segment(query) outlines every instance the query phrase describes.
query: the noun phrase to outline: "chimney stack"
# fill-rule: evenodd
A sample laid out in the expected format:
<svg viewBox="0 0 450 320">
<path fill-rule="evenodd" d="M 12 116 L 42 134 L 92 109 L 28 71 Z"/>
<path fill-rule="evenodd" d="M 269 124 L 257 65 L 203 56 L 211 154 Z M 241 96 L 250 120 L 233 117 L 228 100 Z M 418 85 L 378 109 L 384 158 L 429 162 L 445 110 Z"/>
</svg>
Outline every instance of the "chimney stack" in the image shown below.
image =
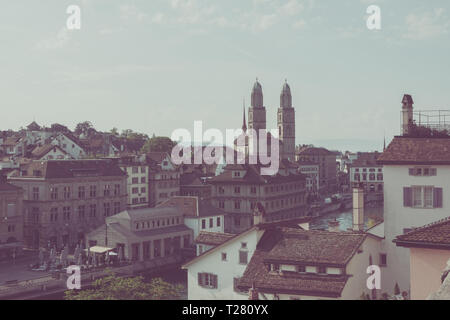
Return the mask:
<svg viewBox="0 0 450 320">
<path fill-rule="evenodd" d="M 356 183 L 353 187 L 353 231 L 355 231 L 359 232 L 364 231 L 364 188 L 362 184 L 358 183 Z"/>
<path fill-rule="evenodd" d="M 411 129 L 413 122 L 413 106 L 414 102 L 411 95 L 407 94 L 405 94 L 402 101 L 402 134 L 403 136 L 407 135 L 411 133 Z"/>
<path fill-rule="evenodd" d="M 253 212 L 253 225 L 256 226 L 265 223 L 265 210 L 263 205 L 259 202 L 258 202 L 255 207 L 254 211 Z"/>
<path fill-rule="evenodd" d="M 255 287 L 254 282 L 252 285 L 252 288 L 250 288 L 249 293 L 249 300 L 259 300 L 259 294 L 256 288 Z"/>
</svg>

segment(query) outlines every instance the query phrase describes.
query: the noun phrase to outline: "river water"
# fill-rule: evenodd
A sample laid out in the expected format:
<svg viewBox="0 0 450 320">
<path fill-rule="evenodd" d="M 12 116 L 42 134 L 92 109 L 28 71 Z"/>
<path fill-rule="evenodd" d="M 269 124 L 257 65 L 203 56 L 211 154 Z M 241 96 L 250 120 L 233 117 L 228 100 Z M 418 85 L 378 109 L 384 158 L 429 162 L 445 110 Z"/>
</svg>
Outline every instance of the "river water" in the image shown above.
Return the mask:
<svg viewBox="0 0 450 320">
<path fill-rule="evenodd" d="M 351 209 L 339 212 L 330 213 L 315 219 L 310 223 L 310 229 L 315 230 L 328 230 L 328 222 L 336 220 L 340 222 L 340 230 L 345 231 L 352 228 L 353 224 L 353 213 Z M 364 213 L 365 222 L 366 228 L 371 226 L 377 221 L 383 219 L 383 205 L 376 207 L 366 207 Z"/>
</svg>

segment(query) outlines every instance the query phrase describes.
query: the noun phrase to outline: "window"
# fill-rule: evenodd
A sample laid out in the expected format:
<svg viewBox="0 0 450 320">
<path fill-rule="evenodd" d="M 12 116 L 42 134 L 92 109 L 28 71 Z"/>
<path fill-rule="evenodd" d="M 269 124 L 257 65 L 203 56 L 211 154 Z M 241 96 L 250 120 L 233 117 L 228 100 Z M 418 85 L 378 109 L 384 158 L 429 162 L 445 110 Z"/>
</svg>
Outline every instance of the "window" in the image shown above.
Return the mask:
<svg viewBox="0 0 450 320">
<path fill-rule="evenodd" d="M 240 194 L 240 187 L 235 187 L 234 189 L 234 193 L 239 194 Z"/>
<path fill-rule="evenodd" d="M 90 196 L 91 198 L 96 197 L 96 186 L 90 186 Z"/>
<path fill-rule="evenodd" d="M 51 208 L 50 213 L 51 211 L 50 217 L 50 221 L 52 222 L 56 222 L 58 219 L 58 208 Z"/>
<path fill-rule="evenodd" d="M 109 185 L 105 185 L 104 188 L 104 196 L 110 196 L 110 192 L 111 186 Z"/>
<path fill-rule="evenodd" d="M 234 203 L 234 206 L 236 210 L 239 210 L 240 208 L 240 201 L 236 200 Z"/>
<path fill-rule="evenodd" d="M 39 200 L 39 188 L 37 187 L 33 187 L 33 200 Z"/>
<path fill-rule="evenodd" d="M 146 167 L 141 167 L 141 173 L 145 173 L 146 171 Z"/>
<path fill-rule="evenodd" d="M 318 268 L 318 273 L 321 274 L 326 274 L 327 272 L 327 271 L 326 267 L 322 266 L 321 266 L 319 267 Z"/>
<path fill-rule="evenodd" d="M 69 219 L 70 221 L 70 214 L 71 208 L 69 207 L 63 207 L 63 219 L 68 221 Z"/>
<path fill-rule="evenodd" d="M 70 199 L 71 195 L 71 191 L 70 187 L 66 186 L 68 187 L 64 187 L 63 189 L 63 193 L 64 199 Z"/>
<path fill-rule="evenodd" d="M 425 208 L 443 208 L 443 188 L 435 188 L 431 186 L 414 186 L 412 187 L 405 187 L 403 195 L 404 199 L 404 207 Z"/>
<path fill-rule="evenodd" d="M 79 219 L 82 220 L 85 218 L 85 206 L 83 205 L 84 206 L 79 206 L 78 209 Z"/>
<path fill-rule="evenodd" d="M 220 209 L 224 209 L 225 207 L 225 202 L 223 201 L 219 201 L 219 207 Z"/>
<path fill-rule="evenodd" d="M 256 194 L 257 192 L 257 190 L 255 186 L 252 186 L 251 188 L 251 192 L 252 194 Z"/>
<path fill-rule="evenodd" d="M 104 203 L 104 216 L 107 217 L 110 215 L 110 203 Z"/>
<path fill-rule="evenodd" d="M 139 183 L 139 179 L 136 177 L 134 178 L 132 178 L 132 184 L 138 184 Z"/>
<path fill-rule="evenodd" d="M 213 218 L 210 218 L 209 221 L 209 228 L 213 228 Z"/>
<path fill-rule="evenodd" d="M 137 188 L 132 188 L 132 193 L 134 194 L 138 194 L 139 192 L 139 188 L 135 187 Z"/>
<path fill-rule="evenodd" d="M 91 217 L 96 217 L 96 206 L 97 205 L 94 204 L 90 205 L 90 217 L 93 218 Z"/>
<path fill-rule="evenodd" d="M 202 229 L 206 229 L 206 221 L 204 218 L 202 221 Z"/>
<path fill-rule="evenodd" d="M 247 264 L 248 262 L 248 251 L 246 251 L 240 250 L 239 253 L 239 264 Z"/>
<path fill-rule="evenodd" d="M 387 254 L 380 254 L 380 266 L 385 267 L 387 266 Z"/>
<path fill-rule="evenodd" d="M 437 169 L 435 168 L 409 168 L 409 175 L 414 176 L 436 176 L 437 174 Z"/>
<path fill-rule="evenodd" d="M 227 261 L 227 253 L 224 253 L 224 251 L 221 255 L 222 261 Z"/>
<path fill-rule="evenodd" d="M 141 178 L 141 183 L 146 183 L 146 178 L 144 177 Z"/>
<path fill-rule="evenodd" d="M 80 186 L 78 189 L 78 195 L 79 199 L 84 199 L 85 197 L 85 188 L 84 186 Z"/>
<path fill-rule="evenodd" d="M 120 184 L 115 184 L 114 195 L 116 196 L 120 195 Z"/>
<path fill-rule="evenodd" d="M 218 228 L 219 226 L 220 228 L 221 222 L 221 218 L 219 217 L 217 217 L 216 223 Z"/>
<path fill-rule="evenodd" d="M 203 287 L 215 289 L 218 287 L 218 279 L 217 275 L 212 274 L 208 273 L 198 273 L 198 285 Z"/>
<path fill-rule="evenodd" d="M 58 198 L 58 188 L 53 188 L 55 187 L 51 188 L 50 187 L 51 200 L 57 200 Z"/>
<path fill-rule="evenodd" d="M 134 174 L 138 173 L 139 168 L 137 167 L 132 167 L 132 173 Z"/>
</svg>

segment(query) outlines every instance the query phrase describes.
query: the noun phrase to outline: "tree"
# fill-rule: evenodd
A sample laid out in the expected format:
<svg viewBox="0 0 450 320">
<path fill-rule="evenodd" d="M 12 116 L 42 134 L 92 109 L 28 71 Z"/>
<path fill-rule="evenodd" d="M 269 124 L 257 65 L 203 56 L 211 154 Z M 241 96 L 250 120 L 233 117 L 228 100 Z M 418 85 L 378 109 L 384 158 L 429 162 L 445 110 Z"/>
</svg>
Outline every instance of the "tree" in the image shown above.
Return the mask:
<svg viewBox="0 0 450 320">
<path fill-rule="evenodd" d="M 120 138 L 125 140 L 126 142 L 127 147 L 129 151 L 136 152 L 140 151 L 148 140 L 148 135 L 136 132 L 130 129 L 127 129 L 122 131 Z"/>
<path fill-rule="evenodd" d="M 79 290 L 69 290 L 65 292 L 65 300 L 168 300 L 179 299 L 182 288 L 181 286 L 176 286 L 166 282 L 160 278 L 154 278 L 148 283 L 145 282 L 143 277 L 118 277 L 112 272 L 108 270 L 108 275 L 95 281 L 93 285 L 93 289 Z"/>
<path fill-rule="evenodd" d="M 74 133 L 78 136 L 82 134 L 83 133 L 89 135 L 96 132 L 96 131 L 91 122 L 89 121 L 83 121 L 85 122 L 78 123 L 75 128 Z"/>
<path fill-rule="evenodd" d="M 173 148 L 173 147 L 177 144 L 170 139 L 171 138 L 165 137 L 156 137 L 154 134 L 151 139 L 148 140 L 142 148 L 143 153 L 144 152 L 166 152 L 170 154 L 171 153 Z"/>
</svg>

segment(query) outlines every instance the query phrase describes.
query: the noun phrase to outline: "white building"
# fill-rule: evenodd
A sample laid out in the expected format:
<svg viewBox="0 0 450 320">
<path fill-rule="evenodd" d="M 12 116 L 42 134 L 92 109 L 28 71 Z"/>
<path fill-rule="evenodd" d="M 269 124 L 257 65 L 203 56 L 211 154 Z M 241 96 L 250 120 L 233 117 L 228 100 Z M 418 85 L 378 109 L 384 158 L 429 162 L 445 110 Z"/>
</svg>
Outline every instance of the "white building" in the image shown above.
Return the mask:
<svg viewBox="0 0 450 320">
<path fill-rule="evenodd" d="M 218 244 L 184 265 L 183 268 L 188 270 L 188 299 L 205 300 L 247 300 L 252 286 L 257 293 L 257 299 L 359 299 L 363 293 L 368 294 L 366 283 L 367 277 L 366 268 L 378 260 L 380 241 L 379 237 L 363 232 L 335 232 L 308 230 L 307 219 L 276 223 L 264 223 L 264 208 L 260 204 L 255 212 L 255 226 L 239 235 L 213 238 L 211 234 L 201 235 L 202 241 L 207 238 L 211 244 L 216 240 Z"/>
<path fill-rule="evenodd" d="M 398 247 L 392 242 L 395 238 L 416 228 L 450 216 L 450 202 L 448 201 L 450 194 L 450 138 L 421 138 L 395 137 L 387 149 L 379 159 L 384 166 L 384 213 L 386 266 L 383 273 L 382 282 L 383 291 L 392 292 L 396 282 L 402 291 L 409 291 L 410 285 L 410 257 L 408 248 Z"/>
</svg>

